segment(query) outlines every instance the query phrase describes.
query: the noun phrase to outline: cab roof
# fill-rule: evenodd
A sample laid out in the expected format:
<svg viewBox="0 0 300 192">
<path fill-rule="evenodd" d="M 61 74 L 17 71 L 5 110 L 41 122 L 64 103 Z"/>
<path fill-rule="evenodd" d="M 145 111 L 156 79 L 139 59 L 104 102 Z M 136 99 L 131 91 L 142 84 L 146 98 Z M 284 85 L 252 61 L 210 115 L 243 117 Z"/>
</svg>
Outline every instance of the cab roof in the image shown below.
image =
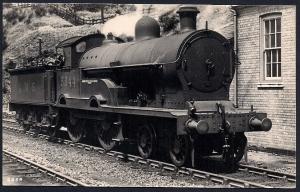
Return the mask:
<svg viewBox="0 0 300 192">
<path fill-rule="evenodd" d="M 73 45 L 78 43 L 79 42 L 83 41 L 83 40 L 95 37 L 105 38 L 105 35 L 101 34 L 97 33 L 99 34 L 92 34 L 85 36 L 76 36 L 66 39 L 62 41 L 56 45 L 56 48 L 60 48 L 69 47 Z"/>
</svg>

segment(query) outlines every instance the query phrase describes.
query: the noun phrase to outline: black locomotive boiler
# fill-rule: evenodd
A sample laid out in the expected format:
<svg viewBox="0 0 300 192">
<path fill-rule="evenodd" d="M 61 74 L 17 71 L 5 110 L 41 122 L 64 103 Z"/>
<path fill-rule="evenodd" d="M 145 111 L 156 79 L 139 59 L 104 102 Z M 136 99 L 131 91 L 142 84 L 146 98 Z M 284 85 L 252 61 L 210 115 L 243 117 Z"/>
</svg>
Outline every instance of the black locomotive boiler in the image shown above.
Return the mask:
<svg viewBox="0 0 300 192">
<path fill-rule="evenodd" d="M 218 33 L 208 29 L 196 30 L 196 16 L 199 11 L 194 7 L 180 7 L 177 12 L 180 17 L 180 33 L 170 36 L 160 37 L 160 28 L 156 20 L 147 16 L 142 17 L 137 23 L 135 29 L 135 41 L 123 43 L 114 39 L 106 39 L 104 35 L 98 34 L 70 38 L 58 44 L 57 49 L 62 48 L 65 60 L 57 65 L 47 65 L 20 67 L 10 70 L 12 90 L 11 96 L 10 109 L 16 111 L 17 120 L 27 129 L 34 127 L 38 129 L 44 128 L 52 136 L 63 126 L 67 127 L 68 133 L 72 141 L 78 142 L 90 134 L 96 135 L 99 142 L 105 150 L 110 150 L 117 145 L 127 142 L 135 143 L 139 153 L 143 158 L 149 158 L 161 151 L 169 155 L 171 162 L 178 166 L 190 163 L 194 166 L 196 157 L 216 155 L 222 155 L 225 163 L 237 163 L 242 159 L 247 140 L 243 132 L 258 131 L 267 131 L 271 129 L 272 123 L 267 114 L 250 110 L 243 110 L 235 107 L 229 99 L 229 89 L 234 73 L 235 56 L 228 40 Z"/>
</svg>

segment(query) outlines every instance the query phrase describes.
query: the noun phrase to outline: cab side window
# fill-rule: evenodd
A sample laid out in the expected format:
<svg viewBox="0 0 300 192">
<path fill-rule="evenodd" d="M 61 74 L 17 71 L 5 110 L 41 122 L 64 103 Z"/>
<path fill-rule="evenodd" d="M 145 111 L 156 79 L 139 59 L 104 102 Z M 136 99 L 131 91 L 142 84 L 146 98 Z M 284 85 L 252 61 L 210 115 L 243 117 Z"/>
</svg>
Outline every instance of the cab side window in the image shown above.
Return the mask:
<svg viewBox="0 0 300 192">
<path fill-rule="evenodd" d="M 76 45 L 76 52 L 78 53 L 82 53 L 86 51 L 86 42 L 84 41 L 79 43 Z"/>
</svg>

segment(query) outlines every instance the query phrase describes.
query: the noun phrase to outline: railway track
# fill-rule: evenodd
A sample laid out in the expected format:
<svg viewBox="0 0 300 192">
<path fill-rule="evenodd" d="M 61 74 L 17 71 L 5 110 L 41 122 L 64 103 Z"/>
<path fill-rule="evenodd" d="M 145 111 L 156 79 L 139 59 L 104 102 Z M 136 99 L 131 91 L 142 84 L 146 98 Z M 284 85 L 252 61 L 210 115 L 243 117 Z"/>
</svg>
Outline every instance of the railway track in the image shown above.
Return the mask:
<svg viewBox="0 0 300 192">
<path fill-rule="evenodd" d="M 113 157 L 126 161 L 130 161 L 140 165 L 143 165 L 150 169 L 154 169 L 159 170 L 163 172 L 170 172 L 176 174 L 187 176 L 204 180 L 217 184 L 226 186 L 230 187 L 247 188 L 261 188 L 284 187 L 295 187 L 296 177 L 295 175 L 288 174 L 274 171 L 274 170 L 260 168 L 241 164 L 237 172 L 228 174 L 218 174 L 199 170 L 191 168 L 183 167 L 179 168 L 173 165 L 168 163 L 150 159 L 144 159 L 138 156 L 127 154 L 117 151 L 105 152 L 103 148 L 82 143 L 74 143 L 69 140 L 61 138 L 51 138 L 47 135 L 43 134 L 37 134 L 31 131 L 25 132 L 26 135 L 37 136 L 42 139 L 49 140 L 53 142 L 59 143 L 83 149 L 89 151 L 95 152 Z M 20 133 L 24 133 L 24 131 L 20 128 L 19 128 L 14 120 L 4 119 L 3 122 L 10 125 L 3 125 L 3 129 L 7 130 Z"/>
<path fill-rule="evenodd" d="M 57 172 L 42 165 L 40 165 L 32 161 L 11 152 L 6 150 L 2 150 L 3 182 L 4 185 L 22 185 L 31 186 L 35 185 L 36 186 L 40 185 L 49 186 L 87 186 L 87 185 L 67 176 Z"/>
</svg>

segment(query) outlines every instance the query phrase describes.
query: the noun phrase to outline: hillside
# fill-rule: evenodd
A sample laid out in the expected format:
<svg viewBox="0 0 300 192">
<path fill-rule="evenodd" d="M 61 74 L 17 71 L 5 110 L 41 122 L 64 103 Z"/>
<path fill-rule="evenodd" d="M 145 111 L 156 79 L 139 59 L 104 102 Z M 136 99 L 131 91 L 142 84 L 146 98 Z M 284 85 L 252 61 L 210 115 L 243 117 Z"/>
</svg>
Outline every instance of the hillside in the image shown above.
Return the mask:
<svg viewBox="0 0 300 192">
<path fill-rule="evenodd" d="M 5 12 L 16 11 L 18 13 L 17 17 L 21 17 L 20 14 L 24 14 L 25 18 L 21 21 L 14 23 L 6 21 L 4 23 L 6 37 L 6 41 L 8 46 L 3 52 L 3 58 L 4 66 L 10 59 L 17 63 L 21 62 L 24 56 L 36 56 L 38 52 L 38 38 L 42 38 L 43 44 L 43 49 L 54 49 L 55 45 L 59 42 L 67 38 L 77 35 L 85 35 L 95 33 L 100 29 L 100 25 L 89 25 L 75 26 L 62 18 L 48 12 L 46 12 L 44 16 L 39 16 L 35 14 L 35 10 L 32 10 L 32 8 L 21 8 L 17 9 L 6 10 Z M 5 18 L 5 13 L 4 14 L 4 20 Z"/>
</svg>

